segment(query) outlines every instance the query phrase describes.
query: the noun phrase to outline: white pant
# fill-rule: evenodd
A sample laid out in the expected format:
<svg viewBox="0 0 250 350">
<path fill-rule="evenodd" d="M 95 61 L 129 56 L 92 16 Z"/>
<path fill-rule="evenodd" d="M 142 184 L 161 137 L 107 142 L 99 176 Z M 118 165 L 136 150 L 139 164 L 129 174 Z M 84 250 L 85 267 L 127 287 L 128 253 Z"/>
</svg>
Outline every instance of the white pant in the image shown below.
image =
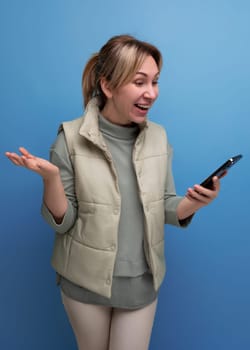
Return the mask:
<svg viewBox="0 0 250 350">
<path fill-rule="evenodd" d="M 135 310 L 127 310 L 114 308 L 103 306 L 82 303 L 69 298 L 62 292 L 62 298 L 64 306 L 68 316 L 76 338 L 79 350 L 147 350 L 148 348 L 153 324 L 157 304 L 157 300 L 151 304 L 143 308 Z"/>
</svg>

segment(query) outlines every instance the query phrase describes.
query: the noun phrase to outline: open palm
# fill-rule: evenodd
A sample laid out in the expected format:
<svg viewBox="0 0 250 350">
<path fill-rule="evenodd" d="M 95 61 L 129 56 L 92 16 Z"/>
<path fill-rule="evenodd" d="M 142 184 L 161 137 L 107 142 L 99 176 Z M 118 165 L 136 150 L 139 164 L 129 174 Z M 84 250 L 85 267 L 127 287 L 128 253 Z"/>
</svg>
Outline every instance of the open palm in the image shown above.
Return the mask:
<svg viewBox="0 0 250 350">
<path fill-rule="evenodd" d="M 24 147 L 20 147 L 19 150 L 21 154 L 20 155 L 16 153 L 11 152 L 7 152 L 5 153 L 8 158 L 16 165 L 18 166 L 22 166 L 37 173 L 43 177 L 44 179 L 58 175 L 59 171 L 58 167 L 54 165 L 50 162 L 42 158 L 37 157 L 33 155 L 27 150 Z"/>
</svg>

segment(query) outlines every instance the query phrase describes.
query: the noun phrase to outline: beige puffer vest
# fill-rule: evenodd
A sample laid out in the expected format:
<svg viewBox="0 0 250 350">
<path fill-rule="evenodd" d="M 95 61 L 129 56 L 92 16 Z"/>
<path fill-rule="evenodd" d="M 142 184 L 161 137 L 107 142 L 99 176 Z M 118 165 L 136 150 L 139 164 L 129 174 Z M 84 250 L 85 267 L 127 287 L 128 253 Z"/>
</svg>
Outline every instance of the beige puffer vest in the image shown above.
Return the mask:
<svg viewBox="0 0 250 350">
<path fill-rule="evenodd" d="M 75 190 L 79 206 L 77 219 L 73 227 L 65 234 L 57 233 L 52 260 L 52 264 L 57 272 L 77 284 L 106 297 L 111 297 L 112 279 L 117 250 L 118 230 L 121 201 L 116 172 L 109 152 L 98 128 L 98 109 L 94 98 L 88 105 L 84 117 L 68 122 L 62 123 L 70 156 L 75 173 Z M 133 162 L 138 182 L 139 192 L 145 215 L 145 254 L 153 276 L 155 291 L 158 289 L 163 280 L 165 272 L 164 243 L 164 195 L 166 175 L 166 170 L 168 166 L 167 141 L 164 129 L 160 126 L 148 121 L 141 129 L 134 146 L 133 155 Z"/>
</svg>

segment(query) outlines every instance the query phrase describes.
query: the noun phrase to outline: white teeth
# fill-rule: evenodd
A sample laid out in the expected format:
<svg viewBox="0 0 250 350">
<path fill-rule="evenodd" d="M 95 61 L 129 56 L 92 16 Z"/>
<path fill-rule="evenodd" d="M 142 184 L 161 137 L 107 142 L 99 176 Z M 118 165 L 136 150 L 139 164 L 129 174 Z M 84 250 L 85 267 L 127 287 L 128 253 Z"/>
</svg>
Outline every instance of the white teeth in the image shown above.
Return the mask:
<svg viewBox="0 0 250 350">
<path fill-rule="evenodd" d="M 150 106 L 148 105 L 137 104 L 138 107 L 146 110 L 150 108 Z"/>
</svg>

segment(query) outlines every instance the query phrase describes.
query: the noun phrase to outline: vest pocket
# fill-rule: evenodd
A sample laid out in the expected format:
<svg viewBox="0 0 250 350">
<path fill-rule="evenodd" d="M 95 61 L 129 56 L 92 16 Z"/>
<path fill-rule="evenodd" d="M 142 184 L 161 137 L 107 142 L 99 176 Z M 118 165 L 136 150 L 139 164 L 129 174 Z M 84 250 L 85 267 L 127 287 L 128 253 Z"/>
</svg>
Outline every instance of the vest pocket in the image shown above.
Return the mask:
<svg viewBox="0 0 250 350">
<path fill-rule="evenodd" d="M 98 204 L 79 202 L 78 218 L 75 225 L 72 230 L 72 236 L 74 240 L 78 241 L 78 243 L 82 244 L 91 248 L 110 251 L 114 251 L 116 246 L 117 232 L 119 217 L 114 211 L 111 211 L 111 205 Z"/>
</svg>

